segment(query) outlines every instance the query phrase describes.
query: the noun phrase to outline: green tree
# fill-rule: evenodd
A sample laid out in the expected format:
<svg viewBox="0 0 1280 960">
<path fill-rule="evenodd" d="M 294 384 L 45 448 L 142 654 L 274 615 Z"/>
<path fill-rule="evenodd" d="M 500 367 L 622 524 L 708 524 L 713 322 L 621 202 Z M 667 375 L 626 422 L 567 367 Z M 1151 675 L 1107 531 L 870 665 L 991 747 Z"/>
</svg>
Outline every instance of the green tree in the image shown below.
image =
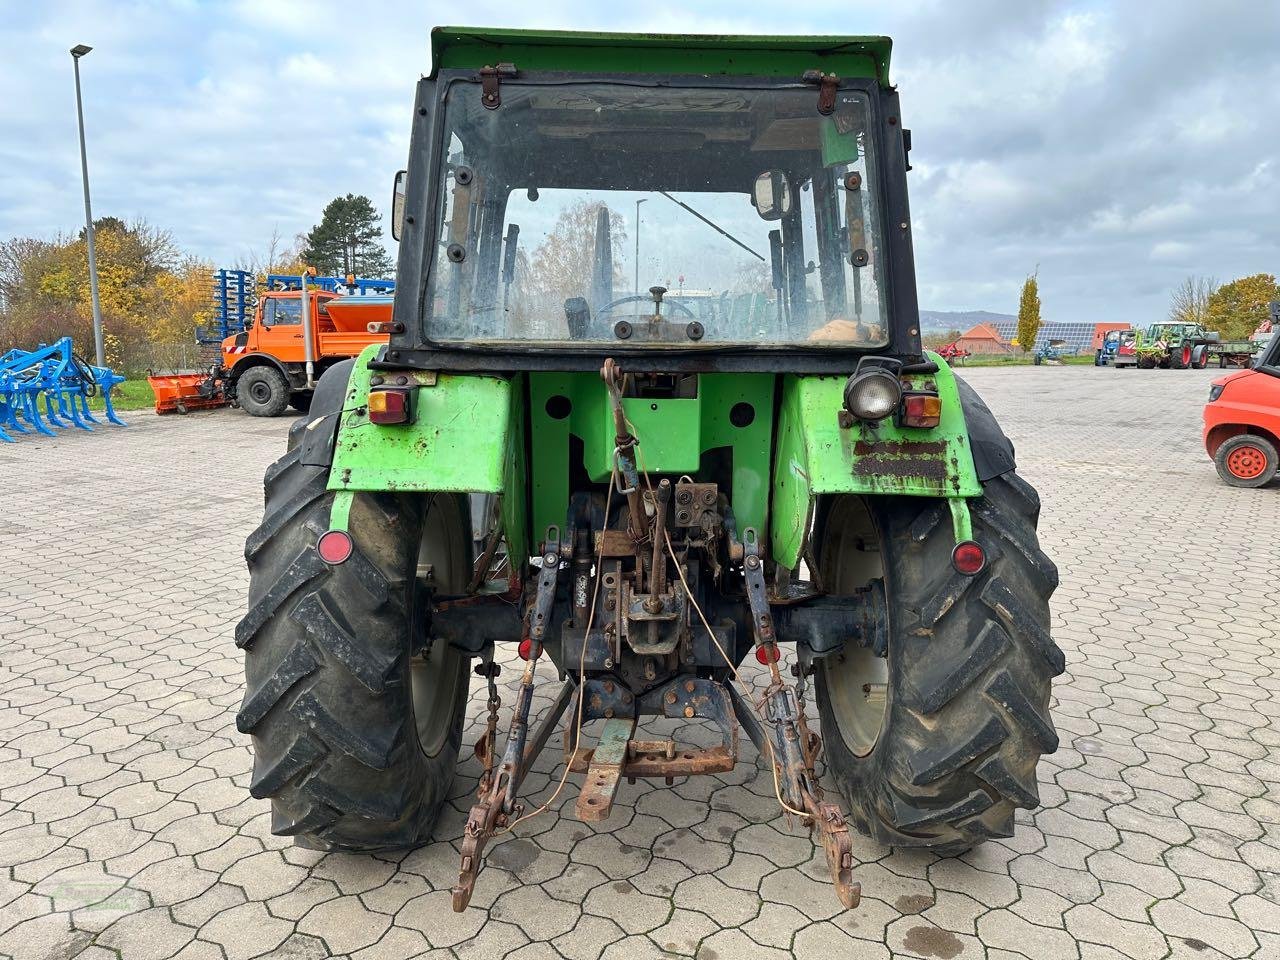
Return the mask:
<svg viewBox="0 0 1280 960">
<path fill-rule="evenodd" d="M 1270 274 L 1257 274 L 1235 280 L 1220 287 L 1208 298 L 1206 311 L 1208 327 L 1221 333 L 1223 339 L 1244 339 L 1250 337 L 1261 324 L 1269 318 L 1269 303 L 1280 298 L 1275 276 Z"/>
<path fill-rule="evenodd" d="M 1024 353 L 1028 352 L 1034 348 L 1038 334 L 1042 324 L 1041 313 L 1041 303 L 1038 293 L 1038 271 L 1026 278 L 1021 291 L 1016 330 L 1018 343 Z"/>
<path fill-rule="evenodd" d="M 302 258 L 323 273 L 339 275 L 354 274 L 364 277 L 387 277 L 394 273 L 394 265 L 381 243 L 381 216 L 367 197 L 348 194 L 331 201 L 323 210 L 321 221 L 305 236 Z"/>
</svg>

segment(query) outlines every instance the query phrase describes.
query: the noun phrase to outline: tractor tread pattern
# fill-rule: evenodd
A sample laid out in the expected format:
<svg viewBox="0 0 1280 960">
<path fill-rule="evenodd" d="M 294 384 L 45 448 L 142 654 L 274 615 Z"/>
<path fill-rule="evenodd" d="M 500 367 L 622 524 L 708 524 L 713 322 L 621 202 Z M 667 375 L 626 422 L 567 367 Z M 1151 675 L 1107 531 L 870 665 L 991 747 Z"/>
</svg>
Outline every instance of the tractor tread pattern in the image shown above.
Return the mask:
<svg viewBox="0 0 1280 960">
<path fill-rule="evenodd" d="M 1010 643 L 1009 637 L 999 625 L 993 622 L 985 623 L 960 664 L 953 666 L 941 661 L 930 661 L 925 664 L 922 679 L 918 682 L 920 709 L 927 714 L 936 713 L 989 669 L 996 659 L 1000 657 Z"/>
<path fill-rule="evenodd" d="M 381 693 L 385 688 L 387 677 L 400 659 L 393 651 L 381 650 L 359 640 L 341 625 L 337 615 L 332 610 L 319 591 L 306 595 L 290 614 L 291 619 L 301 625 L 311 639 L 330 656 L 345 666 L 360 683 L 373 693 Z"/>
<path fill-rule="evenodd" d="M 303 733 L 295 739 L 284 752 L 269 766 L 261 770 L 256 770 L 249 790 L 253 797 L 260 799 L 268 797 L 279 791 L 287 783 L 308 769 L 326 753 L 324 747 L 312 737 Z"/>
<path fill-rule="evenodd" d="M 427 841 L 448 795 L 461 735 L 466 696 L 459 696 L 444 749 L 432 758 L 421 752 L 411 717 L 409 574 L 415 561 L 421 508 L 386 494 L 357 494 L 350 513 L 355 548 L 348 561 L 332 567 L 320 560 L 314 544 L 327 527 L 334 494 L 327 490 L 327 468 L 303 464 L 296 445 L 268 470 L 264 482 L 266 505 L 263 523 L 249 538 L 246 552 L 250 570 L 249 609 L 234 635 L 246 655 L 246 694 L 237 718 L 238 729 L 252 736 L 255 758 L 250 793 L 272 801 L 272 831 L 313 849 L 378 850 L 411 846 Z"/>
<path fill-rule="evenodd" d="M 972 577 L 959 577 L 949 565 L 954 533 L 944 503 L 901 498 L 873 503 L 881 533 L 892 628 L 890 685 L 885 726 L 874 750 L 865 758 L 854 757 L 842 739 L 821 667 L 816 674 L 816 689 L 829 773 L 848 803 L 851 821 L 880 842 L 902 847 L 927 847 L 944 856 L 959 853 L 988 838 L 1011 836 L 1014 810 L 1039 805 L 1036 768 L 1040 756 L 1055 751 L 1059 741 L 1048 711 L 1052 678 L 1065 671 L 1065 658 L 1048 633 L 1048 599 L 1059 581 L 1055 565 L 1039 548 L 1035 530 L 1041 503 L 1033 488 L 1011 471 L 987 480 L 982 497 L 970 501 L 973 535 L 987 553 L 987 567 Z"/>
<path fill-rule="evenodd" d="M 248 690 L 236 719 L 237 730 L 242 733 L 251 733 L 271 708 L 301 680 L 315 671 L 320 663 L 306 642 L 300 642 L 282 660 L 276 670 L 255 688 Z"/>
<path fill-rule="evenodd" d="M 294 560 L 271 586 L 267 593 L 255 602 L 235 629 L 235 645 L 242 649 L 249 647 L 263 627 L 274 618 L 277 612 L 296 592 L 326 571 L 326 565 L 314 549 L 309 549 Z"/>
</svg>

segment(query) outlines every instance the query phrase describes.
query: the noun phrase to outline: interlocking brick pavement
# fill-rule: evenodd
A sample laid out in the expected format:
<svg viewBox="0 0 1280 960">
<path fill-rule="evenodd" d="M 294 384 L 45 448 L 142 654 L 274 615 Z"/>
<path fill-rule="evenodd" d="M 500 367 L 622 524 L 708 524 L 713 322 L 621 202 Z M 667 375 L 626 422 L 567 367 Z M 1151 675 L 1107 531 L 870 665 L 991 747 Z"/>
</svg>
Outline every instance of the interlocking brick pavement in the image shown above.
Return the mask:
<svg viewBox="0 0 1280 960">
<path fill-rule="evenodd" d="M 468 755 L 434 845 L 382 858 L 308 852 L 270 835 L 268 804 L 248 797 L 251 757 L 232 720 L 241 695 L 241 660 L 230 639 L 246 585 L 240 545 L 261 514 L 261 472 L 282 450 L 286 420 L 258 421 L 233 411 L 162 419 L 136 412 L 128 429 L 30 439 L 0 448 L 0 489 L 10 492 L 0 535 L 0 956 L 40 958 L 247 960 L 250 956 L 569 960 L 694 956 L 707 960 L 915 957 L 1051 960 L 1280 957 L 1280 688 L 1277 493 L 1223 487 L 1199 446 L 1199 413 L 1211 376 L 1202 372 L 1027 368 L 968 372 L 1016 442 L 1023 474 L 1043 492 L 1042 541 L 1062 572 L 1053 607 L 1055 633 L 1068 658 L 1053 710 L 1063 746 L 1040 766 L 1042 810 L 1018 813 L 1019 833 L 953 860 L 856 841 L 864 899 L 858 911 L 840 912 L 811 842 L 781 819 L 749 745 L 731 776 L 623 788 L 612 819 L 597 826 L 547 814 L 493 847 L 470 910 L 457 916 L 448 909 L 459 835 L 479 767 Z M 555 784 L 558 736 L 527 784 L 537 798 Z M 478 734 L 484 711 L 481 689 L 472 687 L 467 742 Z"/>
</svg>

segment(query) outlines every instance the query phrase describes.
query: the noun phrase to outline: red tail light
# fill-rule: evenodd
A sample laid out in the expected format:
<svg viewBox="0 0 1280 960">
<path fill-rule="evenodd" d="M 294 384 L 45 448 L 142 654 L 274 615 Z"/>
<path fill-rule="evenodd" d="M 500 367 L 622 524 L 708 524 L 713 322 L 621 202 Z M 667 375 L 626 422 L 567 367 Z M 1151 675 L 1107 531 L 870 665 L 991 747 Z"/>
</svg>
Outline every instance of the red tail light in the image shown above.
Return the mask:
<svg viewBox="0 0 1280 960">
<path fill-rule="evenodd" d="M 985 553 L 981 545 L 974 541 L 968 540 L 957 543 L 952 554 L 952 563 L 955 570 L 963 575 L 977 575 L 985 566 L 986 560 Z"/>
<path fill-rule="evenodd" d="M 518 655 L 523 660 L 529 660 L 532 650 L 532 639 L 527 637 L 520 641 L 518 648 Z"/>
<path fill-rule="evenodd" d="M 367 402 L 368 415 L 370 422 L 379 425 L 395 425 L 407 423 L 411 420 L 411 410 L 410 393 L 409 389 L 385 388 L 370 391 Z"/>
<path fill-rule="evenodd" d="M 933 428 L 939 426 L 942 406 L 941 399 L 935 394 L 909 394 L 904 397 L 901 408 L 901 425 L 906 427 L 927 428 Z"/>
</svg>

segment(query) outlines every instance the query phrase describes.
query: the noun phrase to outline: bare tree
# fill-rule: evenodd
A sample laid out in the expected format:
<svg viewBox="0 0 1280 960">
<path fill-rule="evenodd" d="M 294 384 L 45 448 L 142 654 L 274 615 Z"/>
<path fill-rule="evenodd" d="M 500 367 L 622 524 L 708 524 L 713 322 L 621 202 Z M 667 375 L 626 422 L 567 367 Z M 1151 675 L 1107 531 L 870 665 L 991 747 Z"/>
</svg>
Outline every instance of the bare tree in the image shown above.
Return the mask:
<svg viewBox="0 0 1280 960">
<path fill-rule="evenodd" d="M 1214 278 L 1187 276 L 1174 291 L 1171 298 L 1169 317 L 1170 322 L 1198 323 L 1204 326 L 1208 325 L 1208 303 L 1220 286 Z"/>
</svg>

